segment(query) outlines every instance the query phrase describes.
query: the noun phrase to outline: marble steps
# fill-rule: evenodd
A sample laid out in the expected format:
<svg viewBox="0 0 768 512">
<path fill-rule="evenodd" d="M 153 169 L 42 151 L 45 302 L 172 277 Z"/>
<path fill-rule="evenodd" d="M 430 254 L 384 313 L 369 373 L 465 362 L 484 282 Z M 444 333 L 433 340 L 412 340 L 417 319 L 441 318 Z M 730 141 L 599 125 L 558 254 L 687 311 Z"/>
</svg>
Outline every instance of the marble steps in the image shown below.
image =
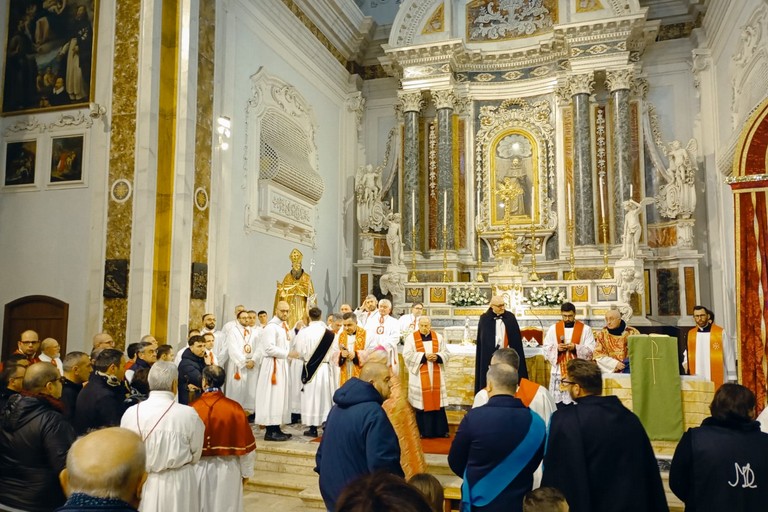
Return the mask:
<svg viewBox="0 0 768 512">
<path fill-rule="evenodd" d="M 317 477 L 302 475 L 261 470 L 256 468 L 253 475 L 249 480 L 247 486 L 253 490 L 262 493 L 296 497 L 301 492 L 313 486 L 317 488 Z"/>
</svg>

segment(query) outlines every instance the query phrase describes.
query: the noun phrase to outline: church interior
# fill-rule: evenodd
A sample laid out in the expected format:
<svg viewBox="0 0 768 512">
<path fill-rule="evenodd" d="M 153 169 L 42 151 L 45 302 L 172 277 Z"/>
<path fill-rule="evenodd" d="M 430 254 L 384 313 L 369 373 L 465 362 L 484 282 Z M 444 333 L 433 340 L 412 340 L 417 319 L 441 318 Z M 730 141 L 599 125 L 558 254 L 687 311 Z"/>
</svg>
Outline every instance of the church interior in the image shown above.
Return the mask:
<svg viewBox="0 0 768 512">
<path fill-rule="evenodd" d="M 538 346 L 566 300 L 575 304 L 579 319 L 599 330 L 612 307 L 642 333 L 670 336 L 681 360 L 695 305 L 705 305 L 722 328 L 726 378 L 754 391 L 761 411 L 766 403 L 766 329 L 768 322 L 768 4 L 763 0 L 331 0 L 71 0 L 66 11 L 44 10 L 35 0 L 10 0 L 0 13 L 4 39 L 0 202 L 2 359 L 15 350 L 19 333 L 28 328 L 59 340 L 62 353 L 89 349 L 94 333 L 110 332 L 120 349 L 150 332 L 160 343 L 182 344 L 208 311 L 229 322 L 237 304 L 272 313 L 276 287 L 291 268 L 293 249 L 299 249 L 323 314 L 338 312 L 341 304 L 361 305 L 367 295 L 391 299 L 396 317 L 418 302 L 453 348 L 447 376 L 452 430 L 471 403 L 477 322 L 492 296 L 501 294 L 525 331 L 528 365 L 544 364 Z M 323 508 L 312 470 L 314 443 L 293 441 L 280 446 L 260 446 L 246 510 Z M 696 426 L 706 416 L 714 388 L 709 380 L 682 380 L 683 426 Z M 426 454 L 429 468 L 455 496 L 461 480 L 450 472 L 443 454 Z M 607 390 L 632 407 L 630 382 L 606 378 Z M 653 440 L 663 476 L 676 442 Z M 669 492 L 672 509 L 682 504 Z"/>
</svg>

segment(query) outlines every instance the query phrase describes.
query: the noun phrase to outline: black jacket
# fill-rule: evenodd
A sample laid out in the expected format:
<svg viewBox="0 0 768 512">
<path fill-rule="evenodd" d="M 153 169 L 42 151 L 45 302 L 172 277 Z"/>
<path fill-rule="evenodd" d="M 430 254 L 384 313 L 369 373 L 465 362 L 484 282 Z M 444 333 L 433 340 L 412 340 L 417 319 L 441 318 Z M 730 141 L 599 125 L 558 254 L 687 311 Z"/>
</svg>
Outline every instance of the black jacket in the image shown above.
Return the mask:
<svg viewBox="0 0 768 512">
<path fill-rule="evenodd" d="M 123 414 L 129 405 L 126 401 L 127 389 L 123 383 L 117 386 L 109 386 L 106 378 L 94 372 L 90 376 L 88 383 L 79 394 L 76 403 L 76 415 L 74 419 L 74 426 L 77 433 L 81 435 L 91 430 L 109 426 L 119 426 Z"/>
<path fill-rule="evenodd" d="M 193 400 L 200 396 L 201 392 L 189 392 L 187 385 L 192 384 L 200 389 L 202 386 L 202 372 L 206 365 L 204 359 L 195 355 L 190 349 L 183 352 L 181 360 L 178 367 L 179 373 L 179 394 L 178 392 L 179 403 L 187 405 L 190 403 L 190 398 Z"/>
<path fill-rule="evenodd" d="M 58 480 L 59 473 L 65 466 L 67 453 L 75 438 L 75 433 L 69 422 L 64 419 L 54 400 L 43 397 L 17 394 L 11 397 L 0 415 L 0 503 L 11 507 L 33 512 L 50 511 L 66 502 Z"/>
<path fill-rule="evenodd" d="M 139 512 L 134 507 L 127 503 L 117 499 L 101 498 L 94 497 L 79 493 L 74 493 L 62 507 L 56 510 L 56 512 L 94 512 L 98 511 L 107 512 Z"/>
<path fill-rule="evenodd" d="M 76 403 L 78 397 L 83 388 L 82 384 L 78 384 L 64 378 L 62 382 L 63 383 L 61 401 L 64 405 L 65 408 L 64 413 L 65 418 L 71 422 L 73 421 L 75 415 Z"/>
<path fill-rule="evenodd" d="M 486 387 L 486 375 L 492 356 L 496 349 L 496 316 L 491 307 L 479 317 L 477 332 L 475 378 L 475 394 Z M 527 368 L 521 333 L 518 323 L 514 314 L 506 310 L 501 316 L 504 325 L 506 329 L 508 347 L 516 350 L 520 359 L 520 365 L 518 372 L 520 378 L 528 378 Z"/>
<path fill-rule="evenodd" d="M 738 512 L 764 510 L 768 507 L 768 434 L 761 432 L 759 422 L 723 421 L 711 417 L 705 419 L 700 427 L 689 429 L 682 437 L 675 451 L 669 475 L 669 485 L 674 494 L 684 502 L 686 512 L 718 510 Z"/>
</svg>

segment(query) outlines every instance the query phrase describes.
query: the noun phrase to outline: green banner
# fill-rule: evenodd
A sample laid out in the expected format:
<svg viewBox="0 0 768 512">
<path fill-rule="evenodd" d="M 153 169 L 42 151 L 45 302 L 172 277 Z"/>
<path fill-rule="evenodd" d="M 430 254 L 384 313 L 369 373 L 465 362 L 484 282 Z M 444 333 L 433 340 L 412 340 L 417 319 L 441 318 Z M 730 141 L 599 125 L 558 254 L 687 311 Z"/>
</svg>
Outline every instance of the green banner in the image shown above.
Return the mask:
<svg viewBox="0 0 768 512">
<path fill-rule="evenodd" d="M 668 336 L 652 335 L 629 336 L 628 343 L 633 404 L 633 412 L 638 416 L 651 440 L 678 441 L 683 432 L 682 394 L 678 366 L 677 339 Z"/>
</svg>

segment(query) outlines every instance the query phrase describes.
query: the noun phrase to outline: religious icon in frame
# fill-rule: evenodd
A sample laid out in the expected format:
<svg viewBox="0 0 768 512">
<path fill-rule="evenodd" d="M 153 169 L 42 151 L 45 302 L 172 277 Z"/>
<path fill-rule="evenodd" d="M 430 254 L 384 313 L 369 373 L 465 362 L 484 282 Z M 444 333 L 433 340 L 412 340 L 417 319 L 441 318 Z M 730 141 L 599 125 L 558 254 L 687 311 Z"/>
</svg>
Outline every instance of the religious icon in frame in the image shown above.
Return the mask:
<svg viewBox="0 0 768 512">
<path fill-rule="evenodd" d="M 35 183 L 37 152 L 37 141 L 34 139 L 22 141 L 7 142 L 5 146 L 5 159 L 4 157 L 5 168 L 4 187 L 17 187 L 30 188 L 34 187 Z"/>
<path fill-rule="evenodd" d="M 491 177 L 491 199 L 494 206 L 491 210 L 492 217 L 491 224 L 504 224 L 505 208 L 510 210 L 511 224 L 530 223 L 535 214 L 536 190 L 538 183 L 538 146 L 534 137 L 525 130 L 517 129 L 510 129 L 501 133 L 490 145 Z M 513 189 L 512 200 L 505 203 L 498 193 L 502 186 Z"/>
<path fill-rule="evenodd" d="M 51 144 L 51 161 L 49 177 L 49 184 L 53 185 L 74 184 L 84 184 L 83 173 L 84 135 L 74 136 L 53 138 Z"/>
<path fill-rule="evenodd" d="M 87 105 L 93 98 L 95 70 L 96 28 L 98 16 L 98 0 L 8 0 L 7 33 L 2 84 L 2 115 L 70 108 Z"/>
</svg>

